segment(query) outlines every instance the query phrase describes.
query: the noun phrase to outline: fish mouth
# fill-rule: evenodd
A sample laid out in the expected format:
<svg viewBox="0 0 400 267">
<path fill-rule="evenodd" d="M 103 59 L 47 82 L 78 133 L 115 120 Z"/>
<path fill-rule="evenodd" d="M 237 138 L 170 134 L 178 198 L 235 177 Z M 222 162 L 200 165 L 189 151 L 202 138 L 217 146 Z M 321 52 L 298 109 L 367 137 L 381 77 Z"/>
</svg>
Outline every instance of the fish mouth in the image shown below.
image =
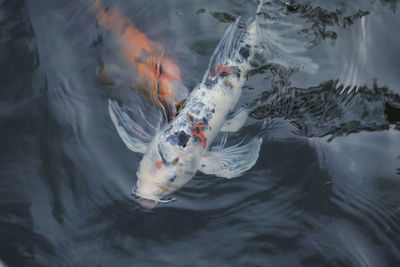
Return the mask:
<svg viewBox="0 0 400 267">
<path fill-rule="evenodd" d="M 150 209 L 154 208 L 158 203 L 165 204 L 172 202 L 176 200 L 176 198 L 166 198 L 168 199 L 159 198 L 151 196 L 145 196 L 137 192 L 136 186 L 134 186 L 131 193 L 135 198 L 139 199 L 139 203 L 142 207 Z"/>
</svg>

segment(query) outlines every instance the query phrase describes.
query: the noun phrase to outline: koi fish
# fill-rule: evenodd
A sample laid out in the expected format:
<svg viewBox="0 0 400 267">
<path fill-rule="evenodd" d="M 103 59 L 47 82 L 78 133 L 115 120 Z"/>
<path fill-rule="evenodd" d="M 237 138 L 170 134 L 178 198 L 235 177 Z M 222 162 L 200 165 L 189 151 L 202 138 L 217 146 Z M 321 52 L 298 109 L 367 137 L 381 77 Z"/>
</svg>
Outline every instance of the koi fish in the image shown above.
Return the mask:
<svg viewBox="0 0 400 267">
<path fill-rule="evenodd" d="M 109 100 L 109 113 L 120 136 L 125 143 L 132 151 L 144 154 L 137 175 L 138 179 L 136 187 L 133 191 L 134 195 L 140 198 L 140 203 L 143 207 L 154 208 L 158 202 L 167 202 L 162 198 L 174 192 L 180 188 L 192 178 L 198 170 L 206 174 L 212 174 L 222 177 L 231 178 L 239 176 L 253 166 L 257 159 L 263 138 L 255 138 L 247 144 L 228 147 L 217 150 L 210 150 L 209 147 L 219 132 L 233 132 L 239 130 L 247 118 L 247 113 L 242 111 L 226 122 L 227 115 L 235 106 L 239 99 L 250 66 L 249 62 L 252 56 L 252 46 L 250 36 L 254 35 L 256 24 L 252 23 L 246 27 L 239 27 L 240 17 L 226 31 L 211 59 L 208 69 L 201 83 L 192 92 L 175 118 L 161 129 L 157 133 L 153 138 L 142 130 L 115 101 Z"/>
<path fill-rule="evenodd" d="M 150 40 L 143 32 L 139 31 L 131 21 L 118 9 L 113 9 L 103 8 L 101 4 L 101 0 L 95 0 L 91 6 L 96 14 L 97 23 L 106 29 L 111 31 L 119 42 L 121 52 L 127 64 L 134 67 L 137 71 L 139 79 L 133 87 L 139 93 L 149 99 L 151 99 L 158 105 L 160 109 L 169 111 L 173 110 L 175 94 L 181 92 L 174 92 L 174 87 L 181 91 L 186 89 L 181 82 L 181 74 L 180 69 L 176 63 L 170 58 L 166 56 L 166 52 L 162 45 Z M 103 63 L 102 63 L 97 72 L 98 77 L 108 85 L 112 83 Z M 121 72 L 114 67 L 108 72 L 112 73 L 116 71 Z"/>
<path fill-rule="evenodd" d="M 221 145 L 212 147 L 213 142 L 220 132 L 237 132 L 245 123 L 249 113 L 249 108 L 240 108 L 232 117 L 227 118 L 237 104 L 255 56 L 260 54 L 259 47 L 257 42 L 259 28 L 256 16 L 243 23 L 239 16 L 226 30 L 211 58 L 208 68 L 203 77 L 201 83 L 197 85 L 187 97 L 185 102 L 179 107 L 175 117 L 151 133 L 146 131 L 133 119 L 128 115 L 129 109 L 123 106 L 119 106 L 116 101 L 109 100 L 108 105 L 110 116 L 121 138 L 128 148 L 135 152 L 144 154 L 137 172 L 137 182 L 132 191 L 133 195 L 139 198 L 140 205 L 146 208 L 153 208 L 159 203 L 167 203 L 174 200 L 164 198 L 179 189 L 194 177 L 197 171 L 207 174 L 228 178 L 238 177 L 254 166 L 258 158 L 262 142 L 262 138 L 258 136 L 253 137 L 249 142 L 226 147 L 226 137 Z M 269 55 L 269 61 L 274 58 Z"/>
</svg>

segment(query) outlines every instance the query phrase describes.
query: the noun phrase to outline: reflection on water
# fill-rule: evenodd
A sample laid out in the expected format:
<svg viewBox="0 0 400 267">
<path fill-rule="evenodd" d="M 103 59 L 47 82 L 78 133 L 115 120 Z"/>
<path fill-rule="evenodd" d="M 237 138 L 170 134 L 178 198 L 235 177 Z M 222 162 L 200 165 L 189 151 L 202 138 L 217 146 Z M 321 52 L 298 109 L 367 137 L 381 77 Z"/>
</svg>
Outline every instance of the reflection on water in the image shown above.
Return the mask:
<svg viewBox="0 0 400 267">
<path fill-rule="evenodd" d="M 247 265 L 270 266 L 396 266 L 400 264 L 400 181 L 400 110 L 399 54 L 400 40 L 395 32 L 400 22 L 396 9 L 396 1 L 307 2 L 303 1 L 274 2 L 283 18 L 305 30 L 291 33 L 291 37 L 311 42 L 304 54 L 319 65 L 318 73 L 311 74 L 273 64 L 262 65 L 251 73 L 239 105 L 254 103 L 254 110 L 244 130 L 229 137 L 232 142 L 258 133 L 262 127 L 266 129 L 259 159 L 254 168 L 240 178 L 228 180 L 200 174 L 176 195 L 178 201 L 151 211 L 142 210 L 130 195 L 140 157 L 127 150 L 117 135 L 107 113 L 107 98 L 123 98 L 126 104 L 146 106 L 146 100 L 137 98 L 128 81 L 112 87 L 99 82 L 96 75 L 99 59 L 123 65 L 119 48 L 105 31 L 101 33 L 101 45 L 93 43 L 101 31 L 87 1 L 2 0 L 0 16 L 0 89 L 0 265 L 15 266 L 124 266 L 187 265 L 218 266 Z M 255 1 L 111 1 L 104 0 L 104 4 L 117 8 L 151 39 L 170 50 L 182 72 L 181 79 L 191 89 L 203 76 L 210 56 L 228 23 L 239 15 L 249 18 L 255 11 Z"/>
<path fill-rule="evenodd" d="M 291 120 L 298 128 L 298 133 L 308 137 L 321 137 L 329 135 L 331 139 L 337 136 L 345 135 L 362 131 L 372 131 L 387 130 L 392 123 L 396 129 L 400 129 L 400 95 L 390 91 L 385 87 L 379 87 L 375 82 L 372 89 L 365 87 L 355 88 L 338 86 L 338 81 L 328 81 L 318 86 L 304 89 L 300 88 L 291 88 L 284 90 L 273 92 L 264 92 L 257 104 L 257 108 L 249 115 L 255 119 L 276 118 L 281 118 Z"/>
<path fill-rule="evenodd" d="M 314 47 L 320 44 L 323 40 L 328 39 L 332 41 L 336 40 L 338 37 L 338 33 L 334 30 L 330 30 L 330 27 L 336 26 L 337 27 L 345 28 L 350 26 L 365 16 L 367 16 L 370 12 L 366 10 L 365 11 L 359 10 L 352 14 L 345 15 L 345 7 L 340 7 L 333 11 L 317 6 L 315 8 L 311 2 L 307 2 L 299 4 L 295 3 L 291 4 L 280 1 L 280 4 L 284 7 L 287 14 L 296 14 L 298 17 L 307 21 L 309 27 L 305 27 L 301 30 L 301 34 L 311 35 L 313 37 L 308 47 Z"/>
</svg>

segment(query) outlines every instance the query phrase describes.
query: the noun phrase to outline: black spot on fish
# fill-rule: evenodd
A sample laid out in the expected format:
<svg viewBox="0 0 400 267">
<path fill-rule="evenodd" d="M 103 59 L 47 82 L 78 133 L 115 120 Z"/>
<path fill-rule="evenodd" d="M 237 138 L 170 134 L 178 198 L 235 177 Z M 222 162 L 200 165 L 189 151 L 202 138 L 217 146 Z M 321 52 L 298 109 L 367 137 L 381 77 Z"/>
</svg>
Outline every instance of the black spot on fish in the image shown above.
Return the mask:
<svg viewBox="0 0 400 267">
<path fill-rule="evenodd" d="M 199 102 L 195 104 L 200 108 L 201 108 L 205 105 L 204 104 L 203 102 Z"/>
<path fill-rule="evenodd" d="M 162 150 L 159 144 L 158 147 L 158 151 L 163 163 L 167 166 L 171 165 L 170 164 L 165 158 L 162 152 Z"/>
<path fill-rule="evenodd" d="M 174 182 L 177 176 L 176 174 L 171 174 L 168 178 L 168 182 L 170 183 Z"/>
<path fill-rule="evenodd" d="M 229 73 L 225 71 L 222 72 L 218 75 L 221 77 L 225 77 L 229 76 L 230 73 Z"/>
<path fill-rule="evenodd" d="M 159 73 L 161 76 L 162 72 L 162 67 L 160 63 L 159 68 Z"/>
<path fill-rule="evenodd" d="M 234 73 L 235 73 L 237 78 L 240 78 L 241 71 L 240 70 L 238 67 L 231 67 L 234 69 Z"/>
<path fill-rule="evenodd" d="M 179 157 L 175 158 L 171 163 L 171 164 L 176 165 L 178 163 L 179 159 Z"/>
<path fill-rule="evenodd" d="M 218 79 L 217 78 L 213 79 L 207 78 L 206 82 L 205 83 L 205 84 L 208 89 L 212 89 L 214 85 L 216 85 L 218 83 Z"/>
<path fill-rule="evenodd" d="M 175 132 L 174 134 L 167 137 L 166 141 L 169 142 L 174 145 L 178 145 L 182 147 L 186 147 L 186 145 L 189 140 L 190 136 L 183 131 L 179 131 L 181 132 Z"/>
<path fill-rule="evenodd" d="M 249 57 L 250 53 L 250 46 L 248 45 L 245 46 L 240 48 L 239 53 L 243 58 L 247 59 Z"/>
<path fill-rule="evenodd" d="M 204 125 L 208 125 L 208 120 L 204 117 L 202 120 L 202 121 Z"/>
</svg>

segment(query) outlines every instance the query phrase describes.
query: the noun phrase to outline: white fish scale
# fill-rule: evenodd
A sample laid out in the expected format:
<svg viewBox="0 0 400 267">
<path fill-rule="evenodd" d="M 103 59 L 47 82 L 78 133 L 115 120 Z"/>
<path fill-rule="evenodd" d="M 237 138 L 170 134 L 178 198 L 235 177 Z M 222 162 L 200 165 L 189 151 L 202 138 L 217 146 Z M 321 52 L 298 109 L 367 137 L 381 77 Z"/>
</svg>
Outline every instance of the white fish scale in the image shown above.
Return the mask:
<svg viewBox="0 0 400 267">
<path fill-rule="evenodd" d="M 182 131 L 189 135 L 192 133 L 193 125 L 203 120 L 203 118 L 207 119 L 208 126 L 204 130 L 204 134 L 207 139 L 207 146 L 211 143 L 216 136 L 223 125 L 227 114 L 234 108 L 240 97 L 243 85 L 246 79 L 244 73 L 244 69 L 246 69 L 247 62 L 243 62 L 241 66 L 234 62 L 230 62 L 229 66 L 240 67 L 240 77 L 238 78 L 235 73 L 224 77 L 217 77 L 219 82 L 210 88 L 209 88 L 203 83 L 194 90 L 186 101 L 184 106 L 177 117 L 171 122 L 172 127 L 168 127 L 164 134 L 165 139 L 172 134 Z M 224 82 L 228 81 L 232 84 L 232 88 Z M 193 122 L 188 116 L 193 116 Z M 195 143 L 189 142 L 189 146 Z"/>
</svg>

